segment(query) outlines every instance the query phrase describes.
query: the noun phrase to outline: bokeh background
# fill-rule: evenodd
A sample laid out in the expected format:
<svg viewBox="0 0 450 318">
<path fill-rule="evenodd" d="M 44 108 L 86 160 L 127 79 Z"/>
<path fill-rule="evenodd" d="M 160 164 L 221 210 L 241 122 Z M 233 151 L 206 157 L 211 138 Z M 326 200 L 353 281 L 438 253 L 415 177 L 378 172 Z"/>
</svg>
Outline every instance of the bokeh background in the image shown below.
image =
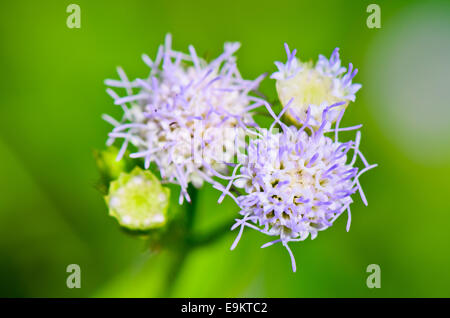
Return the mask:
<svg viewBox="0 0 450 318">
<path fill-rule="evenodd" d="M 361 179 L 370 205 L 366 207 L 357 199 L 352 208 L 352 226 L 349 234 L 345 230 L 345 215 L 315 240 L 291 245 L 297 259 L 298 271 L 292 274 L 288 254 L 281 245 L 263 249 L 258 248 L 267 238 L 248 229 L 235 252 L 228 249 L 237 233 L 231 233 L 220 240 L 190 254 L 173 287 L 173 297 L 450 297 L 450 86 L 450 5 L 445 1 L 377 1 L 381 8 L 382 29 L 369 29 L 366 25 L 368 1 L 166 1 L 77 1 L 81 8 L 81 29 L 69 29 L 66 25 L 68 1 L 13 1 L 2 3 L 0 16 L 0 297 L 152 297 L 160 295 L 172 255 L 165 253 L 155 257 L 148 252 L 143 241 L 124 234 L 107 214 L 103 198 L 95 187 L 98 175 L 91 150 L 103 148 L 110 126 L 100 118 L 102 113 L 119 114 L 105 90 L 104 78 L 117 78 L 114 67 L 122 65 L 130 77 L 146 76 L 147 69 L 140 57 L 143 52 L 153 57 L 166 32 L 172 32 L 175 49 L 185 50 L 192 43 L 199 53 L 214 56 L 220 53 L 224 41 L 241 41 L 242 47 L 238 53 L 238 63 L 244 77 L 254 78 L 261 73 L 275 71 L 273 61 L 284 59 L 283 42 L 298 49 L 302 59 L 316 59 L 319 53 L 328 55 L 338 45 L 344 63 L 352 62 L 360 71 L 355 80 L 364 86 L 344 117 L 345 124 L 362 124 L 362 149 L 369 161 L 380 165 Z M 200 232 L 229 219 L 238 210 L 230 201 L 218 207 L 215 203 L 219 194 L 205 188 L 200 194 L 200 208 L 196 229 Z M 66 265 L 80 264 L 82 277 L 81 289 L 67 289 Z M 379 264 L 381 268 L 381 289 L 369 289 L 366 285 L 368 264 Z M 267 78 L 261 91 L 275 98 L 274 82 Z"/>
</svg>

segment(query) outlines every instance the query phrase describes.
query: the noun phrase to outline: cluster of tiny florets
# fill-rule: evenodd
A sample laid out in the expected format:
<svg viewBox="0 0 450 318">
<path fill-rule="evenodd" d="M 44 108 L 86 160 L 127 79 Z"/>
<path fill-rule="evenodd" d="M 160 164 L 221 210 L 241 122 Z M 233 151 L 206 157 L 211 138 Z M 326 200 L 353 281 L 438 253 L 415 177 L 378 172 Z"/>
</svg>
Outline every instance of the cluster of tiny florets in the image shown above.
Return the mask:
<svg viewBox="0 0 450 318">
<path fill-rule="evenodd" d="M 112 87 L 125 88 L 127 95 L 121 98 L 109 87 L 108 92 L 123 109 L 124 113 L 122 120 L 117 121 L 108 116 L 104 117 L 115 126 L 109 136 L 111 145 L 118 137 L 124 140 L 118 159 L 123 155 L 129 143 L 137 149 L 130 157 L 144 159 L 146 169 L 153 161 L 157 166 L 164 181 L 181 185 L 180 204 L 184 198 L 190 201 L 186 186 L 190 183 L 199 188 L 210 173 L 204 167 L 205 162 L 219 170 L 225 169 L 222 162 L 230 161 L 234 155 L 233 151 L 223 151 L 223 148 L 232 148 L 234 141 L 232 130 L 239 126 L 250 125 L 254 122 L 250 111 L 261 104 L 248 94 L 257 88 L 262 77 L 252 81 L 243 79 L 238 71 L 234 54 L 239 47 L 239 43 L 226 43 L 223 54 L 209 63 L 198 57 L 193 46 L 189 47 L 190 55 L 171 49 L 171 38 L 168 34 L 164 45 L 160 47 L 155 61 L 144 55 L 143 60 L 150 68 L 149 78 L 129 81 L 124 72 L 119 68 L 120 80 L 107 80 L 106 84 Z"/>
<path fill-rule="evenodd" d="M 365 204 L 367 203 L 359 182 L 361 174 L 377 165 L 368 164 L 359 149 L 360 135 L 358 130 L 355 140 L 344 142 L 338 141 L 338 132 L 344 130 L 357 130 L 361 126 L 339 128 L 339 121 L 332 130 L 326 128 L 329 124 L 328 114 L 332 109 L 341 105 L 339 103 L 326 108 L 323 113 L 323 119 L 319 130 L 314 130 L 310 124 L 311 119 L 310 110 L 301 128 L 285 125 L 279 120 L 288 107 L 276 117 L 269 108 L 275 120 L 270 129 L 258 128 L 252 132 L 257 136 L 249 141 L 246 153 L 239 156 L 239 162 L 226 188 L 216 183 L 215 187 L 232 196 L 240 208 L 241 219 L 237 219 L 233 229 L 240 226 L 240 232 L 232 247 L 232 250 L 240 240 L 244 227 L 253 228 L 267 235 L 280 237 L 276 240 L 262 246 L 265 247 L 280 242 L 287 248 L 292 258 L 292 265 L 295 272 L 295 263 L 292 253 L 287 245 L 289 241 L 303 241 L 310 235 L 313 240 L 319 231 L 327 229 L 345 211 L 349 212 L 347 231 L 350 225 L 350 206 L 353 200 L 350 196 L 358 190 Z M 245 193 L 237 196 L 228 191 L 233 186 L 242 189 Z M 361 170 L 353 165 L 359 157 L 366 166 Z M 274 124 L 279 124 L 282 130 L 274 131 Z M 326 136 L 334 132 L 334 138 Z"/>
<path fill-rule="evenodd" d="M 169 34 L 154 60 L 144 55 L 143 60 L 150 68 L 149 78 L 129 81 L 124 72 L 119 68 L 120 80 L 106 80 L 107 86 L 125 89 L 126 95 L 121 97 L 109 87 L 108 92 L 125 113 L 119 122 L 107 115 L 103 117 L 115 126 L 109 136 L 108 145 L 119 139 L 124 139 L 118 156 L 119 161 L 130 143 L 134 148 L 129 157 L 143 159 L 146 169 L 154 162 L 160 172 L 162 181 L 179 184 L 181 188 L 179 203 L 190 200 L 187 190 L 189 183 L 199 188 L 205 181 L 222 192 L 219 203 L 227 196 L 235 201 L 241 212 L 231 230 L 239 228 L 239 233 L 230 249 L 235 249 L 247 227 L 276 238 L 261 246 L 266 247 L 279 242 L 288 249 L 294 272 L 297 264 L 288 243 L 317 237 L 319 231 L 329 228 L 344 211 L 348 213 L 347 232 L 350 228 L 352 195 L 358 192 L 364 204 L 368 204 L 359 180 L 362 174 L 377 166 L 368 163 L 359 148 L 361 139 L 360 125 L 342 128 L 340 123 L 346 109 L 362 85 L 351 82 L 357 73 L 350 62 L 348 68 L 342 67 L 338 49 L 334 50 L 329 59 L 320 54 L 316 64 L 301 62 L 296 56 L 297 51 L 286 46 L 287 63 L 275 62 L 278 69 L 271 77 L 276 80 L 276 89 L 283 109 L 277 115 L 268 102 L 251 94 L 258 87 L 263 75 L 255 80 L 244 80 L 238 71 L 234 54 L 239 47 L 238 43 L 225 43 L 223 54 L 209 63 L 198 57 L 193 47 L 189 46 L 189 55 L 171 49 L 171 38 Z M 138 228 L 158 227 L 167 221 L 163 214 L 154 213 L 148 216 L 147 210 L 154 210 L 155 204 L 167 204 L 168 193 L 158 188 L 163 195 L 144 204 L 142 210 L 132 202 L 136 198 L 142 201 L 156 189 L 154 177 L 147 175 L 147 187 L 141 190 L 143 178 L 121 173 L 121 182 L 113 182 L 112 192 L 107 198 L 113 215 L 126 225 L 132 223 Z M 273 120 L 269 128 L 258 127 L 253 118 L 252 110 L 263 105 Z M 338 134 L 343 131 L 356 132 L 353 140 L 340 141 Z M 242 131 L 244 135 L 243 147 L 237 147 L 236 143 L 242 140 Z"/>
<path fill-rule="evenodd" d="M 308 237 L 315 238 L 319 232 L 332 226 L 335 220 L 346 211 L 348 212 L 347 231 L 350 226 L 351 219 L 350 206 L 353 202 L 352 195 L 358 191 L 363 201 L 367 204 L 359 179 L 362 174 L 377 165 L 370 165 L 359 149 L 361 137 L 359 129 L 361 125 L 343 128 L 338 127 L 349 101 L 354 101 L 356 93 L 362 85 L 351 83 L 357 72 L 350 63 L 348 70 L 342 65 L 336 48 L 329 59 L 321 55 L 316 65 L 301 62 L 295 57 L 296 50 L 291 51 L 286 44 L 287 63 L 275 62 L 278 70 L 270 76 L 276 80 L 277 93 L 284 109 L 277 116 L 269 104 L 264 104 L 274 120 L 269 129 L 257 127 L 248 133 L 254 136 L 248 143 L 244 152 L 239 155 L 231 177 L 223 178 L 228 181 L 226 187 L 216 182 L 215 187 L 223 192 L 219 202 L 227 195 L 233 198 L 239 207 L 242 218 L 238 219 L 232 229 L 240 228 L 239 234 L 232 246 L 234 250 L 242 235 L 245 227 L 253 228 L 265 234 L 279 238 L 261 246 L 266 247 L 276 243 L 282 243 L 287 249 L 291 257 L 293 270 L 297 269 L 292 251 L 288 246 L 288 242 L 304 240 Z M 338 139 L 339 132 L 356 130 L 355 140 L 343 142 Z M 361 170 L 355 164 L 358 159 L 365 165 Z M 293 125 L 289 127 L 285 119 Z"/>
</svg>

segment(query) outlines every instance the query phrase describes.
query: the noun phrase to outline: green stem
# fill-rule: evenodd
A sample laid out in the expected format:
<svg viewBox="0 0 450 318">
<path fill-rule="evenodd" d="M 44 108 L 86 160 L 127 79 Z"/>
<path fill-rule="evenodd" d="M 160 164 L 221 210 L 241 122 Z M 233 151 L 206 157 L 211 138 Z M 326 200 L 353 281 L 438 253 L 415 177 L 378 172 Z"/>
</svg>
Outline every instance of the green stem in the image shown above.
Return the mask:
<svg viewBox="0 0 450 318">
<path fill-rule="evenodd" d="M 193 250 L 215 242 L 223 237 L 230 232 L 230 227 L 233 222 L 226 222 L 226 223 L 216 227 L 215 229 L 208 233 L 199 235 L 188 235 L 186 238 L 186 243 L 183 248 L 180 249 L 176 252 L 175 259 L 170 268 L 168 274 L 167 279 L 163 293 L 161 297 L 168 297 L 172 296 L 174 286 L 190 252 Z"/>
<path fill-rule="evenodd" d="M 186 261 L 189 251 L 188 247 L 184 249 L 182 249 L 175 254 L 175 259 L 171 265 L 167 275 L 167 279 L 163 288 L 162 297 L 171 297 L 177 280 Z"/>
<path fill-rule="evenodd" d="M 186 239 L 185 240 L 181 247 L 175 247 L 175 259 L 171 265 L 168 274 L 163 291 L 163 297 L 169 297 L 173 294 L 173 289 L 189 254 L 191 248 Z M 184 238 L 190 237 L 194 224 L 195 217 L 196 213 L 197 204 L 198 190 L 190 184 L 188 190 L 191 202 L 186 202 L 186 218 L 185 227 L 183 231 L 182 231 Z"/>
<path fill-rule="evenodd" d="M 223 237 L 230 232 L 230 228 L 234 221 L 234 217 L 233 219 L 218 226 L 213 230 L 208 233 L 196 235 L 192 235 L 189 237 L 187 237 L 187 242 L 189 246 L 193 249 L 207 245 L 215 242 Z"/>
<path fill-rule="evenodd" d="M 191 185 L 189 185 L 188 190 L 191 202 L 187 202 L 186 211 L 186 218 L 187 216 L 186 225 L 186 231 L 188 235 L 189 235 L 192 230 L 194 224 L 196 212 L 197 205 L 198 189 L 197 189 Z"/>
<path fill-rule="evenodd" d="M 162 295 L 164 297 L 172 297 L 173 289 L 190 252 L 193 250 L 215 242 L 223 237 L 230 232 L 230 228 L 234 221 L 234 218 L 218 226 L 210 232 L 203 234 L 193 234 L 193 230 L 197 206 L 198 190 L 191 186 L 187 189 L 191 199 L 191 203 L 186 203 L 186 219 L 182 246 L 179 246 L 174 249 L 175 253 L 175 258 L 168 272 L 168 274 Z"/>
</svg>

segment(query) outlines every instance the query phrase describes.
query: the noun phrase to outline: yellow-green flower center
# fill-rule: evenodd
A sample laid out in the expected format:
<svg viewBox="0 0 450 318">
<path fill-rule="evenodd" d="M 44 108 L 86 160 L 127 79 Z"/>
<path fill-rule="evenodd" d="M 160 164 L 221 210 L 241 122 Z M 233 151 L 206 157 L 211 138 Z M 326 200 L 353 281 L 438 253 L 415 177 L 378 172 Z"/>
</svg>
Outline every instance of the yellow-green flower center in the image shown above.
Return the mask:
<svg viewBox="0 0 450 318">
<path fill-rule="evenodd" d="M 331 78 L 320 73 L 308 64 L 303 64 L 303 70 L 293 77 L 288 79 L 281 80 L 277 80 L 276 87 L 279 98 L 283 106 L 286 106 L 289 101 L 293 98 L 290 107 L 295 115 L 304 120 L 309 107 L 311 107 L 311 115 L 319 122 L 324 108 L 334 103 L 342 101 L 333 94 L 333 82 Z M 297 122 L 297 121 L 291 112 L 287 112 L 286 117 L 293 122 Z M 340 107 L 346 107 L 344 105 Z"/>
<path fill-rule="evenodd" d="M 137 167 L 130 173 L 121 173 L 117 180 L 111 182 L 108 196 L 106 198 L 109 208 L 110 215 L 117 219 L 121 226 L 134 230 L 147 230 L 161 227 L 167 222 L 167 211 L 170 193 L 168 189 L 163 187 L 158 179 L 149 171 L 145 171 Z"/>
</svg>

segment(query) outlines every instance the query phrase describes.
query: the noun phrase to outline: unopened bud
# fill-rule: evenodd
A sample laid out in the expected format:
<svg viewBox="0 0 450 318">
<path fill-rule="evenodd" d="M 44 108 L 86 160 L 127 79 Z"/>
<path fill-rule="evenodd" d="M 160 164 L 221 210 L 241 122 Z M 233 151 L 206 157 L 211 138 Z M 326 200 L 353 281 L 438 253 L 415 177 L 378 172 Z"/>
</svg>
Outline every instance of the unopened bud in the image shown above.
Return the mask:
<svg viewBox="0 0 450 318">
<path fill-rule="evenodd" d="M 121 172 L 117 180 L 111 182 L 108 195 L 105 198 L 109 208 L 109 214 L 117 220 L 122 227 L 133 230 L 148 230 L 163 227 L 167 221 L 167 212 L 169 204 L 170 192 L 168 188 L 162 186 L 159 180 L 149 171 L 137 167 L 130 173 Z"/>
</svg>

